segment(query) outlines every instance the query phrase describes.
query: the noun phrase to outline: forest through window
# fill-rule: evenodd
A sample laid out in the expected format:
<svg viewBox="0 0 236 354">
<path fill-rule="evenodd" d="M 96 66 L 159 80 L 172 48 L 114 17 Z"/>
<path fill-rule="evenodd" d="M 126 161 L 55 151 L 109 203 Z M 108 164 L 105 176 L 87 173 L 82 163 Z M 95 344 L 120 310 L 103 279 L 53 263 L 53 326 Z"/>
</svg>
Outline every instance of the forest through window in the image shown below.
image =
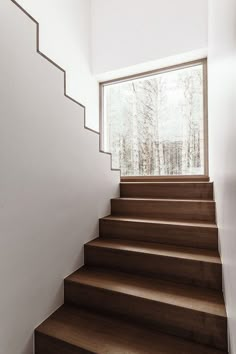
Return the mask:
<svg viewBox="0 0 236 354">
<path fill-rule="evenodd" d="M 111 83 L 103 86 L 103 104 L 104 150 L 112 153 L 112 163 L 114 168 L 121 168 L 121 176 L 150 176 L 173 175 L 199 175 L 204 174 L 204 127 L 203 64 L 199 64 L 171 71 L 160 73 L 125 81 Z"/>
</svg>

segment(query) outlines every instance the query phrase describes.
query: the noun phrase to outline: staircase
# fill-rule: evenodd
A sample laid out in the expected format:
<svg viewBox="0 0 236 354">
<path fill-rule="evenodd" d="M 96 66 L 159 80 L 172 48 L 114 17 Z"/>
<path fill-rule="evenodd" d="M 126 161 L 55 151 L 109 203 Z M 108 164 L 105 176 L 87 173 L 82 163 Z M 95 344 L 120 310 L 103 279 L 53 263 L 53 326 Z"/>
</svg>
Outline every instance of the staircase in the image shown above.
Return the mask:
<svg viewBox="0 0 236 354">
<path fill-rule="evenodd" d="M 215 223 L 215 204 L 213 200 L 213 185 L 208 179 L 194 178 L 182 180 L 152 179 L 152 182 L 130 178 L 128 182 L 120 182 L 120 198 L 111 200 L 111 215 L 100 220 L 100 237 L 86 244 L 84 248 L 85 265 L 65 280 L 65 304 L 35 330 L 35 344 L 36 354 L 67 354 L 88 353 L 113 354 L 227 354 L 227 321 L 222 291 L 222 267 L 218 251 L 218 242 L 217 227 Z"/>
</svg>

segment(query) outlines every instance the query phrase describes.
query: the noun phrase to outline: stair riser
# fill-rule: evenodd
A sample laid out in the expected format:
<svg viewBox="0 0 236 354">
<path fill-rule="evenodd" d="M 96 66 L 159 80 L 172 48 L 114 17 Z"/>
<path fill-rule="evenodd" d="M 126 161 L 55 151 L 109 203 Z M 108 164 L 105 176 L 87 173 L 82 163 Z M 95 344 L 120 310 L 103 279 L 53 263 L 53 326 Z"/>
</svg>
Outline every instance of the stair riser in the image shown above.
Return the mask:
<svg viewBox="0 0 236 354">
<path fill-rule="evenodd" d="M 222 269 L 221 264 L 210 263 L 193 260 L 156 255 L 118 250 L 96 247 L 89 245 L 85 245 L 85 265 L 96 266 L 115 269 L 136 274 L 145 274 L 178 282 L 216 289 L 222 289 Z"/>
<path fill-rule="evenodd" d="M 140 200 L 135 200 L 111 199 L 111 214 L 117 216 L 138 217 L 158 219 L 168 220 L 175 221 L 198 221 L 215 222 L 215 202 L 187 201 L 182 201 Z"/>
<path fill-rule="evenodd" d="M 61 341 L 57 339 L 43 334 L 36 331 L 35 334 L 35 354 L 96 354 L 81 348 L 80 349 L 77 345 L 76 347 L 68 343 Z"/>
<path fill-rule="evenodd" d="M 194 199 L 213 200 L 213 183 L 175 183 L 151 183 L 147 184 L 143 183 L 120 183 L 120 193 L 121 197 L 132 198 L 146 198 L 183 199 Z"/>
<path fill-rule="evenodd" d="M 134 320 L 139 321 L 140 323 L 152 326 L 164 332 L 182 337 L 190 340 L 209 345 L 222 349 L 226 349 L 226 319 L 220 317 L 175 306 L 168 305 L 158 302 L 152 301 L 127 294 L 123 294 L 112 291 L 101 289 L 95 287 L 69 281 L 65 281 L 65 301 L 68 303 L 111 314 L 117 315 Z"/>
<path fill-rule="evenodd" d="M 104 219 L 100 219 L 100 237 L 115 238 L 138 241 L 153 242 L 175 245 L 207 249 L 218 250 L 218 233 L 217 228 L 197 227 L 174 225 L 159 224 L 139 222 L 120 221 Z"/>
</svg>

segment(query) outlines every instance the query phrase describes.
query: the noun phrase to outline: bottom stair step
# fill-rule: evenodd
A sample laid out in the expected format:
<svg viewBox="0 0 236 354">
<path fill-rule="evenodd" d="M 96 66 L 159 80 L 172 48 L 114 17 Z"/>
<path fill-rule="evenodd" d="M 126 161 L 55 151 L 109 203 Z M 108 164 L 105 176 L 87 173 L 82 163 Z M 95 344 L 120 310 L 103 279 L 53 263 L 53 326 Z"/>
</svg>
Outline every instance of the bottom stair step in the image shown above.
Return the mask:
<svg viewBox="0 0 236 354">
<path fill-rule="evenodd" d="M 142 325 L 150 326 L 156 330 L 181 337 L 191 341 L 218 348 L 223 350 L 227 348 L 227 325 L 225 309 L 222 292 L 174 283 L 168 282 L 161 280 L 98 268 L 92 268 L 84 267 L 65 279 L 65 303 L 75 305 L 105 314 L 116 316 L 138 322 Z"/>
<path fill-rule="evenodd" d="M 75 307 L 64 305 L 52 315 L 36 329 L 35 338 L 35 354 L 78 354 L 82 353 L 111 354 L 205 354 L 225 354 L 227 352 L 200 345 L 171 336 L 149 330 L 144 327 L 129 322 L 116 319 L 112 317 L 104 316 Z"/>
</svg>

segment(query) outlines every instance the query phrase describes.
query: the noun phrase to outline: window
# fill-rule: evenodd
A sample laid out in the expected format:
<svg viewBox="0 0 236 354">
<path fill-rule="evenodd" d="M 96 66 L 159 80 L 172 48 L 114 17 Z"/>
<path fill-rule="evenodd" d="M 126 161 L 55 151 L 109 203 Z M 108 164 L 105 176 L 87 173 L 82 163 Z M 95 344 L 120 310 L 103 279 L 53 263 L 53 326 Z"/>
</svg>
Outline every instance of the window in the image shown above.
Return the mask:
<svg viewBox="0 0 236 354">
<path fill-rule="evenodd" d="M 206 77 L 205 60 L 198 62 L 167 69 L 149 74 L 101 84 L 102 92 L 102 124 L 103 150 L 112 153 L 112 164 L 114 168 L 121 168 L 121 176 L 151 176 L 174 175 L 202 175 L 207 174 L 207 155 L 205 99 L 206 91 L 205 83 Z"/>
</svg>

